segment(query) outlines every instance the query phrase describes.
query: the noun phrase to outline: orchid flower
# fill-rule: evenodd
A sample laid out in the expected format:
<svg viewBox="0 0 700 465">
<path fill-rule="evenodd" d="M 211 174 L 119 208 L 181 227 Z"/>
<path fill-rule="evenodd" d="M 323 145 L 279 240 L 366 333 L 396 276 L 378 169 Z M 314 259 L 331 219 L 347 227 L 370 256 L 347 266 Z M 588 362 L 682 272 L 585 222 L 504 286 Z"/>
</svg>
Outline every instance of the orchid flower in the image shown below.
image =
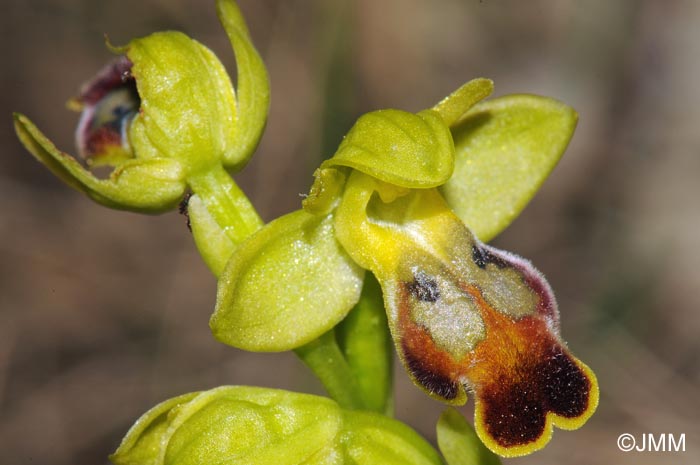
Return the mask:
<svg viewBox="0 0 700 465">
<path fill-rule="evenodd" d="M 250 159 L 264 130 L 269 102 L 269 84 L 266 68 L 252 43 L 244 20 L 237 5 L 231 0 L 218 0 L 217 13 L 233 47 L 237 60 L 238 76 L 236 92 L 221 62 L 208 48 L 180 32 L 168 31 L 133 40 L 123 47 L 110 47 L 119 57 L 84 86 L 78 97 L 69 102 L 69 107 L 83 111 L 76 136 L 79 153 L 89 168 L 108 166 L 114 168 L 107 179 L 99 178 L 73 157 L 61 151 L 24 115 L 15 114 L 15 127 L 20 140 L 35 157 L 69 185 L 84 193 L 99 203 L 112 208 L 149 213 L 161 213 L 175 208 L 185 197 L 188 189 L 194 194 L 189 199 L 189 216 L 196 242 L 207 264 L 214 270 L 222 269 L 227 257 L 210 253 L 211 242 L 216 242 L 217 250 L 227 249 L 229 254 L 237 244 L 262 225 L 259 215 L 227 173 L 241 170 Z M 222 237 L 208 238 L 205 232 L 211 223 L 217 223 L 226 232 Z"/>
<path fill-rule="evenodd" d="M 571 354 L 559 334 L 559 315 L 553 292 L 544 277 L 527 260 L 484 244 L 506 226 L 526 204 L 561 156 L 575 127 L 576 113 L 568 107 L 550 99 L 525 95 L 503 97 L 478 103 L 492 91 L 492 81 L 476 78 L 433 108 L 413 114 L 397 110 L 382 110 L 363 115 L 345 137 L 334 156 L 322 164 L 303 208 L 271 222 L 239 246 L 219 279 L 217 302 L 210 324 L 216 338 L 232 346 L 255 351 L 293 350 L 319 337 L 339 323 L 359 300 L 367 269 L 379 281 L 391 333 L 397 352 L 411 379 L 430 396 L 452 405 L 464 405 L 469 390 L 476 399 L 475 425 L 477 434 L 490 449 L 503 456 L 523 455 L 543 447 L 549 441 L 554 425 L 567 429 L 580 428 L 595 410 L 598 398 L 597 380 L 591 370 Z"/>
</svg>

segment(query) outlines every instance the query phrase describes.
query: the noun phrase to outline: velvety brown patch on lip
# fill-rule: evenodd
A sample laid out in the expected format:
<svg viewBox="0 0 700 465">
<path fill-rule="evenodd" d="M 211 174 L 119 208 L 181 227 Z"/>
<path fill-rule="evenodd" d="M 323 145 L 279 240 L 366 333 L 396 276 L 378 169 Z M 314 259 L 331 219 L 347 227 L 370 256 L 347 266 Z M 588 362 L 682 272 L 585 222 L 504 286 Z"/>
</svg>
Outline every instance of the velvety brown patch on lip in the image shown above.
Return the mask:
<svg viewBox="0 0 700 465">
<path fill-rule="evenodd" d="M 588 413 L 592 386 L 591 382 L 584 371 L 549 328 L 543 315 L 532 315 L 517 320 L 513 320 L 491 308 L 482 298 L 478 289 L 464 284 L 463 289 L 478 300 L 487 328 L 487 337 L 469 356 L 463 374 L 473 387 L 478 398 L 480 422 L 488 435 L 499 447 L 508 448 L 533 444 L 548 434 L 547 413 L 568 419 L 575 419 Z"/>
<path fill-rule="evenodd" d="M 545 398 L 548 409 L 560 416 L 568 418 L 580 417 L 587 409 L 590 387 L 590 382 L 579 366 L 575 363 L 570 355 L 566 354 L 560 346 L 556 346 L 550 357 L 538 368 L 540 382 L 544 387 Z"/>
<path fill-rule="evenodd" d="M 448 401 L 453 400 L 458 396 L 460 388 L 459 384 L 440 372 L 440 368 L 436 368 L 413 350 L 410 345 L 402 341 L 402 348 L 404 358 L 407 368 L 416 381 L 428 391 L 433 394 Z"/>
<path fill-rule="evenodd" d="M 503 448 L 532 443 L 541 437 L 545 431 L 547 411 L 568 418 L 575 418 L 587 411 L 590 383 L 583 372 L 556 342 L 549 353 L 538 354 L 541 360 L 537 363 L 520 367 L 518 375 L 514 380 L 504 375 L 481 389 L 480 396 L 482 407 L 483 421 L 490 436 Z"/>
</svg>

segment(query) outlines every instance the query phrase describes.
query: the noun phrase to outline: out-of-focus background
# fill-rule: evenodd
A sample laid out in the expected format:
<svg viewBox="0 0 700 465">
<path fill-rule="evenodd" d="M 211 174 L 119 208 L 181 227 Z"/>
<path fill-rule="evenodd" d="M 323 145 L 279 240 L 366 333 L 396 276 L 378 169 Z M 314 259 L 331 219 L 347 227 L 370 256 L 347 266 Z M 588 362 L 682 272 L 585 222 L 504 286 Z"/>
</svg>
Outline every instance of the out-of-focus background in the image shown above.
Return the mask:
<svg viewBox="0 0 700 465">
<path fill-rule="evenodd" d="M 524 92 L 553 96 L 575 107 L 580 115 L 579 127 L 565 156 L 527 210 L 493 243 L 531 259 L 548 278 L 559 298 L 563 334 L 573 352 L 596 371 L 601 387 L 600 408 L 579 432 L 556 431 L 550 444 L 540 453 L 506 463 L 698 464 L 700 456 L 700 140 L 700 1 L 596 1 L 412 0 L 301 1 L 241 0 L 241 6 L 271 75 L 272 103 L 267 130 L 254 160 L 237 179 L 267 221 L 298 207 L 312 180 L 311 171 L 330 154 L 359 114 L 386 107 L 416 111 L 430 106 L 469 79 L 482 76 L 496 80 L 496 95 Z M 320 387 L 292 354 L 248 354 L 216 343 L 206 325 L 215 299 L 215 280 L 200 261 L 182 217 L 175 213 L 152 217 L 104 209 L 61 183 L 23 150 L 12 132 L 10 111 L 27 113 L 62 149 L 73 152 L 73 129 L 78 117 L 65 109 L 64 102 L 112 56 L 103 46 L 103 33 L 116 45 L 157 30 L 178 28 L 211 47 L 232 72 L 235 66 L 230 48 L 215 16 L 213 0 L 5 0 L 0 9 L 2 60 L 0 94 L 0 421 L 0 461 L 7 464 L 103 464 L 135 418 L 159 401 L 177 394 L 227 384 L 250 384 L 321 393 Z M 396 413 L 432 441 L 441 405 L 426 398 L 397 367 Z M 615 443 L 621 433 L 686 436 L 686 452 L 620 453 Z"/>
</svg>

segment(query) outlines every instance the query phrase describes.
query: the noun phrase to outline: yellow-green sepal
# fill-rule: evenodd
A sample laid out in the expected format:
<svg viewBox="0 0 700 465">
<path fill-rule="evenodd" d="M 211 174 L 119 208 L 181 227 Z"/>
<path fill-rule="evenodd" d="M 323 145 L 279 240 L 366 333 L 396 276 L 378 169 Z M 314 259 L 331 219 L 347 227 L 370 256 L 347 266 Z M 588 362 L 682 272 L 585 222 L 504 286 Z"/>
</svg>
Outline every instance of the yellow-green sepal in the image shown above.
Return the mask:
<svg viewBox="0 0 700 465">
<path fill-rule="evenodd" d="M 501 465 L 500 459 L 484 445 L 478 437 L 474 429 L 459 411 L 453 408 L 448 408 L 441 415 L 437 425 L 437 439 L 439 448 L 446 460 L 448 465 Z"/>
<path fill-rule="evenodd" d="M 237 98 L 238 112 L 234 123 L 235 143 L 226 147 L 224 155 L 224 163 L 227 168 L 237 171 L 247 163 L 256 148 L 264 130 L 266 123 L 270 99 L 270 91 L 269 80 L 266 68 L 260 56 L 253 45 L 244 19 L 236 3 L 231 0 L 217 0 L 217 13 L 232 45 L 236 57 L 237 75 Z"/>
<path fill-rule="evenodd" d="M 250 351 L 281 351 L 293 349 L 310 342 L 336 325 L 358 301 L 365 271 L 352 261 L 336 240 L 332 215 L 318 216 L 299 210 L 281 217 L 266 225 L 236 249 L 219 280 L 216 307 L 209 325 L 218 341 Z"/>
<path fill-rule="evenodd" d="M 122 49 L 133 64 L 131 71 L 135 79 L 141 103 L 139 113 L 133 120 L 129 133 L 131 145 L 138 158 L 172 158 L 178 160 L 192 173 L 221 162 L 225 152 L 237 143 L 235 120 L 237 115 L 233 86 L 222 64 L 210 50 L 198 42 L 179 32 L 169 31 L 156 33 L 132 41 Z"/>
<path fill-rule="evenodd" d="M 454 174 L 446 184 L 440 186 L 440 190 L 453 210 L 481 241 L 487 242 L 505 229 L 529 202 L 561 157 L 571 138 L 577 122 L 577 114 L 571 107 L 552 99 L 531 95 L 512 95 L 477 103 L 452 130 L 455 148 L 455 165 Z"/>
<path fill-rule="evenodd" d="M 426 110 L 416 114 L 390 109 L 371 112 L 361 116 L 342 141 L 335 155 L 321 165 L 321 169 L 342 166 L 355 169 L 387 183 L 406 188 L 428 188 L 440 185 L 446 182 L 452 174 L 454 166 L 454 149 L 450 132 L 440 115 L 432 110 Z"/>
<path fill-rule="evenodd" d="M 178 161 L 170 159 L 135 159 L 127 160 L 111 173 L 108 179 L 99 179 L 87 170 L 71 156 L 57 149 L 53 143 L 24 115 L 14 114 L 15 129 L 20 140 L 30 153 L 62 180 L 72 187 L 83 192 L 99 203 L 112 208 L 149 213 L 158 213 L 166 211 L 177 205 L 184 193 L 186 186 L 184 169 Z"/>
</svg>

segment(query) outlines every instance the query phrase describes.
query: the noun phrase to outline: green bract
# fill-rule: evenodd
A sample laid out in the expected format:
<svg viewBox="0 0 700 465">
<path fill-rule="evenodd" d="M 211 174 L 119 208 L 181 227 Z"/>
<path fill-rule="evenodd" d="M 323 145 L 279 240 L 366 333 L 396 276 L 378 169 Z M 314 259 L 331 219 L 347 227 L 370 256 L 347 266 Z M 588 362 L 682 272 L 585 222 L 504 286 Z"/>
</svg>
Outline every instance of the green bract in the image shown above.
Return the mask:
<svg viewBox="0 0 700 465">
<path fill-rule="evenodd" d="M 197 465 L 206 464 L 279 465 L 316 464 L 320 465 L 363 464 L 404 465 L 436 465 L 442 463 L 436 451 L 410 428 L 396 421 L 377 414 L 341 410 L 333 400 L 316 396 L 271 389 L 237 386 L 227 386 L 199 393 L 186 394 L 161 403 L 145 414 L 134 424 L 111 459 L 116 465 Z"/>
<path fill-rule="evenodd" d="M 359 299 L 364 271 L 351 260 L 335 240 L 332 216 L 315 216 L 300 210 L 272 221 L 247 240 L 235 251 L 219 281 L 216 310 L 211 319 L 210 325 L 216 338 L 227 344 L 247 350 L 266 351 L 280 351 L 298 347 L 316 338 L 337 324 Z"/>
</svg>

